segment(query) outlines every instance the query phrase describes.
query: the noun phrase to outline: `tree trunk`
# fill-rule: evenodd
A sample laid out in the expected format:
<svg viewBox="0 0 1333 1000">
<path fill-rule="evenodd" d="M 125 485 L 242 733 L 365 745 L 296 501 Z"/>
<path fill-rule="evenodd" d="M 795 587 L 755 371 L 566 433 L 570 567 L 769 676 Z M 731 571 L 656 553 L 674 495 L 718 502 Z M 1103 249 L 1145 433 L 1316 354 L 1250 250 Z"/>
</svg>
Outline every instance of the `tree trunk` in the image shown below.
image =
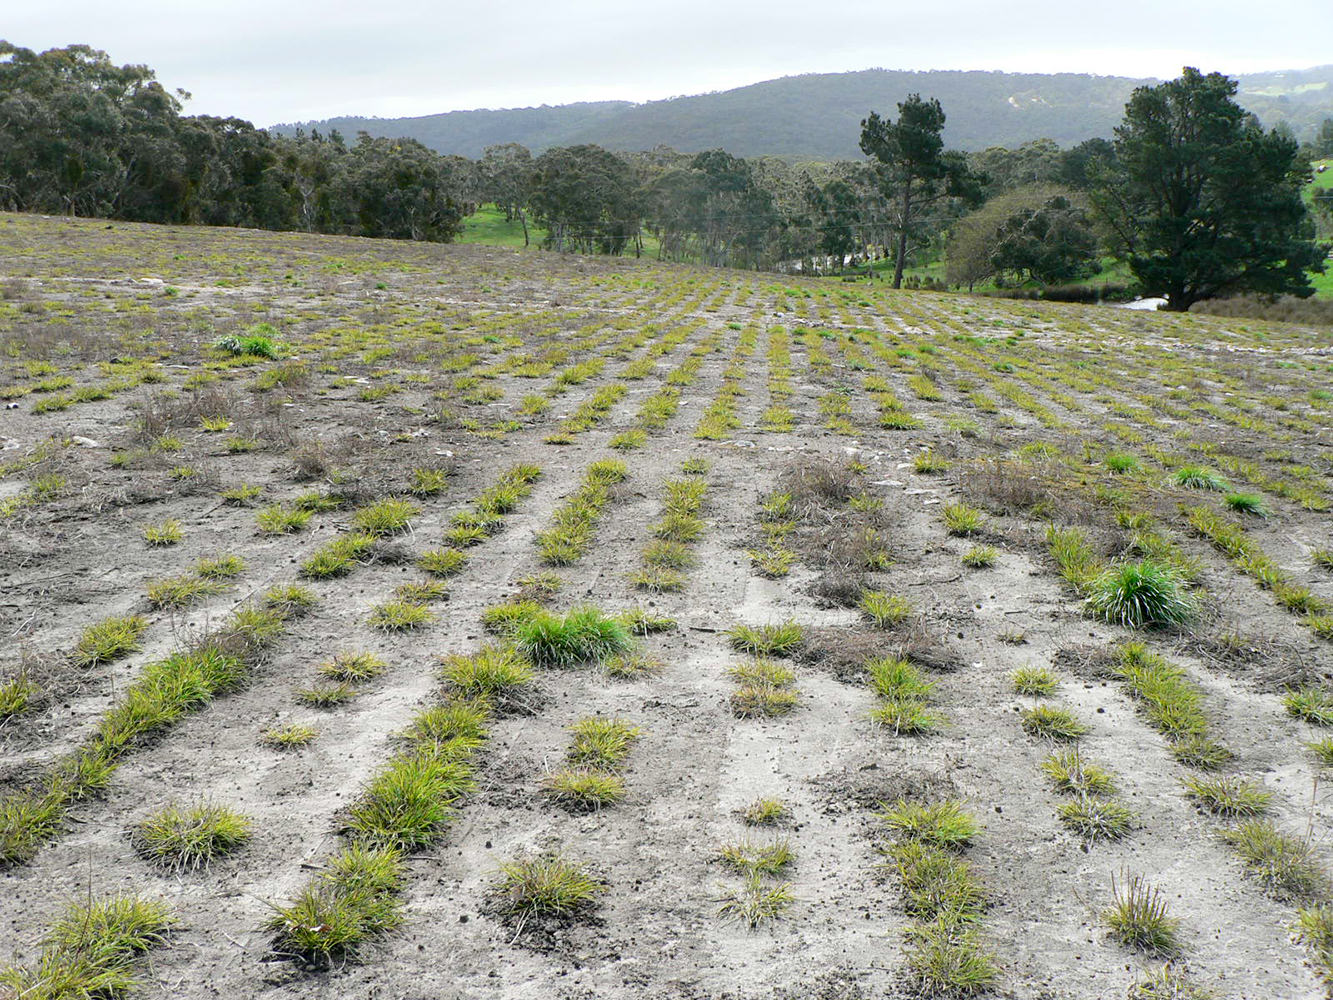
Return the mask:
<svg viewBox="0 0 1333 1000">
<path fill-rule="evenodd" d="M 521 208 L 517 211 L 522 225 L 524 237 L 524 246 L 529 247 L 529 235 L 526 223 L 526 215 L 524 210 Z"/>
<path fill-rule="evenodd" d="M 911 210 L 911 183 L 910 178 L 904 186 L 897 238 L 893 287 L 895 289 L 901 289 L 906 255 L 907 234 Z"/>
</svg>

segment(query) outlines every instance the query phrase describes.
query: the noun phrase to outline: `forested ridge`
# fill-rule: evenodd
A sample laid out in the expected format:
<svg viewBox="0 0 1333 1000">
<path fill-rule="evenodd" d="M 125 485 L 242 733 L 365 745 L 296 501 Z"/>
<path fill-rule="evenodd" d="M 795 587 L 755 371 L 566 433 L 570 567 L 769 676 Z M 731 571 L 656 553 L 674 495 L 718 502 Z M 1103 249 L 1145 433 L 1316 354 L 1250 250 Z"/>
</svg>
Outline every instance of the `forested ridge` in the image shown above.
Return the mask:
<svg viewBox="0 0 1333 1000">
<path fill-rule="evenodd" d="M 488 145 L 517 141 L 538 153 L 550 147 L 591 143 L 622 152 L 663 146 L 691 153 L 720 147 L 738 156 L 776 155 L 809 160 L 856 159 L 859 122 L 871 108 L 892 107 L 914 92 L 936 96 L 950 113 L 945 138 L 950 147 L 974 152 L 993 146 L 1014 146 L 1043 137 L 1068 146 L 1096 137 L 1110 137 L 1134 88 L 1153 81 L 1125 77 L 1082 74 L 1023 74 L 976 71 L 913 72 L 871 69 L 855 72 L 791 76 L 726 91 L 637 104 L 614 101 L 514 109 L 458 111 L 410 118 L 342 117 L 300 124 L 303 129 L 413 138 L 438 151 L 477 158 Z M 1239 103 L 1269 127 L 1285 121 L 1300 141 L 1312 138 L 1322 120 L 1333 115 L 1333 70 L 1333 66 L 1239 76 Z M 276 125 L 276 132 L 293 134 L 296 124 Z"/>
</svg>

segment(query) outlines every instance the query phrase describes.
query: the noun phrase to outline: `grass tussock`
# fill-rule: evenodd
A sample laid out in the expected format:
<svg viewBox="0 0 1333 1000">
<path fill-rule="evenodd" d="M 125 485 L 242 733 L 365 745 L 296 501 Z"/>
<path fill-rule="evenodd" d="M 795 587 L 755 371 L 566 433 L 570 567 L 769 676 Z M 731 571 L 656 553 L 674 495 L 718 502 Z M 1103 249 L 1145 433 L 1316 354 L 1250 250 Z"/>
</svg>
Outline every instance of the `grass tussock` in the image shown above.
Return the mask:
<svg viewBox="0 0 1333 1000">
<path fill-rule="evenodd" d="M 492 890 L 497 909 L 504 918 L 521 926 L 529 920 L 547 918 L 563 922 L 589 917 L 595 911 L 598 899 L 607 889 L 605 883 L 595 877 L 585 865 L 556 852 L 533 857 L 516 859 L 502 864 Z"/>
<path fill-rule="evenodd" d="M 612 499 L 612 488 L 628 477 L 628 470 L 625 463 L 615 460 L 603 460 L 590 464 L 578 489 L 553 515 L 551 526 L 536 535 L 536 541 L 543 563 L 553 566 L 567 566 L 579 562 L 591 544 L 596 524 L 606 506 Z"/>
<path fill-rule="evenodd" d="M 906 660 L 892 657 L 869 660 L 865 665 L 870 685 L 882 703 L 870 712 L 872 722 L 893 731 L 895 735 L 924 735 L 938 731 L 944 720 L 930 708 L 935 683 L 927 680 L 920 669 Z"/>
<path fill-rule="evenodd" d="M 1045 667 L 1019 667 L 1009 674 L 1015 693 L 1032 697 L 1048 697 L 1054 695 L 1059 688 L 1060 680 L 1057 674 Z"/>
<path fill-rule="evenodd" d="M 629 651 L 634 643 L 630 632 L 623 621 L 616 617 L 606 615 L 591 605 L 576 608 L 561 616 L 542 609 L 517 625 L 512 635 L 516 648 L 536 666 L 544 668 L 565 668 L 588 662 L 598 663 Z"/>
<path fill-rule="evenodd" d="M 0 995 L 28 1000 L 94 1000 L 123 997 L 141 984 L 133 964 L 149 951 L 167 943 L 169 933 L 176 922 L 164 902 L 135 895 L 125 895 L 71 904 L 44 939 L 40 955 L 33 967 L 11 966 L 0 970 Z"/>
<path fill-rule="evenodd" d="M 139 649 L 142 636 L 148 626 L 147 620 L 139 615 L 110 617 L 88 627 L 82 634 L 71 656 L 72 662 L 77 666 L 86 668 L 115 661 Z"/>
<path fill-rule="evenodd" d="M 1103 919 L 1109 928 L 1112 937 L 1121 945 L 1155 956 L 1171 957 L 1181 951 L 1178 921 L 1169 916 L 1165 898 L 1159 890 L 1149 885 L 1142 876 L 1124 874 L 1118 879 L 1112 879 L 1112 905 L 1103 912 Z"/>
<path fill-rule="evenodd" d="M 1197 603 L 1186 590 L 1186 585 L 1176 570 L 1167 565 L 1145 559 L 1140 561 L 1123 563 L 1106 570 L 1089 584 L 1085 605 L 1089 613 L 1099 619 L 1131 629 L 1175 628 L 1184 627 L 1198 617 Z"/>
<path fill-rule="evenodd" d="M 490 702 L 500 709 L 512 708 L 520 704 L 532 685 L 534 676 L 530 662 L 511 645 L 485 645 L 472 655 L 451 655 L 443 660 L 442 677 L 457 698 Z"/>
<path fill-rule="evenodd" d="M 228 807 L 212 803 L 198 803 L 190 805 L 172 804 L 151 815 L 133 828 L 131 842 L 139 854 L 159 867 L 172 872 L 191 872 L 210 867 L 214 862 L 237 852 L 249 841 L 253 833 L 252 823 L 247 817 Z"/>
<path fill-rule="evenodd" d="M 400 852 L 354 844 L 330 860 L 324 872 L 289 904 L 276 907 L 266 926 L 275 936 L 275 951 L 321 967 L 356 958 L 368 941 L 398 927 L 403 921 L 402 903 L 399 897 L 405 873 Z"/>
<path fill-rule="evenodd" d="M 882 849 L 888 858 L 886 867 L 897 878 L 907 913 L 915 921 L 905 931 L 908 945 L 907 969 L 918 991 L 925 995 L 973 996 L 987 992 L 999 977 L 998 965 L 981 940 L 980 927 L 990 897 L 962 853 L 979 829 L 975 821 L 955 799 L 928 803 L 900 799 L 880 816 L 894 839 Z"/>
<path fill-rule="evenodd" d="M 732 714 L 739 718 L 761 718 L 785 715 L 795 707 L 797 700 L 794 672 L 776 661 L 760 657 L 733 667 L 728 671 L 737 685 L 729 698 Z"/>
<path fill-rule="evenodd" d="M 792 621 L 758 626 L 738 625 L 727 632 L 732 649 L 756 656 L 787 657 L 794 655 L 805 645 L 805 633 L 803 627 Z"/>
</svg>

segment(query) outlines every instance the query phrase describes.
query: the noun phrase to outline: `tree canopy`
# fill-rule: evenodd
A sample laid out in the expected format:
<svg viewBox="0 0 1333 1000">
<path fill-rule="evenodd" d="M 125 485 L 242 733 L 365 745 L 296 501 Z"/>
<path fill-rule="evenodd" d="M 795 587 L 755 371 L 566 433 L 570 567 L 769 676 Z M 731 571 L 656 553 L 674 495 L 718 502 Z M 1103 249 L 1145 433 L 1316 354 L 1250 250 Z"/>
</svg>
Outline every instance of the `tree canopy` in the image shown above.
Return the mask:
<svg viewBox="0 0 1333 1000">
<path fill-rule="evenodd" d="M 1093 186 L 1093 204 L 1117 240 L 1131 270 L 1147 294 L 1165 296 L 1169 310 L 1183 311 L 1202 299 L 1244 292 L 1309 296 L 1313 291 L 1305 271 L 1322 267 L 1322 253 L 1313 241 L 1313 227 L 1301 198 L 1301 187 L 1310 174 L 1293 138 L 1276 130 L 1265 132 L 1233 99 L 1237 83 L 1221 74 L 1186 68 L 1181 77 L 1157 86 L 1137 88 L 1127 105 L 1124 123 L 1115 130 L 1114 164 L 1102 163 Z"/>
<path fill-rule="evenodd" d="M 983 198 L 980 179 L 972 172 L 963 153 L 944 150 L 942 133 L 946 118 L 938 99 L 923 100 L 919 94 L 913 94 L 898 105 L 899 117 L 896 122 L 886 121 L 873 111 L 862 123 L 860 144 L 864 153 L 876 161 L 881 185 L 892 206 L 891 223 L 896 239 L 893 287 L 901 287 L 910 242 L 919 237 L 923 218 L 941 201 L 952 199 L 978 205 Z"/>
</svg>

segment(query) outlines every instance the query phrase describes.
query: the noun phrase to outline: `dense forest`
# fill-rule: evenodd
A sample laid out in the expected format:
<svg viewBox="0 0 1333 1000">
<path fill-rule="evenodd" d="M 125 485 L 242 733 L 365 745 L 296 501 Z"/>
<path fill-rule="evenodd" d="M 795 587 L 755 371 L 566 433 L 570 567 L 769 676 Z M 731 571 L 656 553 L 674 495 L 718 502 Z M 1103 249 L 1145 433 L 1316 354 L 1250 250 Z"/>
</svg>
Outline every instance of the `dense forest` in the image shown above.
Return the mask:
<svg viewBox="0 0 1333 1000">
<path fill-rule="evenodd" d="M 975 152 L 994 146 L 1014 147 L 1044 137 L 1066 147 L 1094 137 L 1109 138 L 1133 90 L 1151 80 L 1081 74 L 1024 74 L 970 71 L 909 72 L 875 69 L 856 72 L 793 76 L 726 91 L 644 103 L 604 102 L 520 109 L 463 111 L 401 119 L 345 117 L 301 124 L 302 129 L 413 138 L 438 151 L 476 158 L 490 145 L 516 141 L 539 153 L 550 147 L 592 144 L 622 152 L 664 146 L 692 153 L 720 147 L 743 157 L 771 155 L 818 161 L 856 158 L 859 123 L 869 108 L 892 108 L 911 93 L 927 93 L 939 99 L 950 115 L 944 136 L 951 148 Z M 1333 116 L 1333 65 L 1314 69 L 1239 76 L 1239 103 L 1270 127 L 1284 122 L 1301 141 L 1311 140 L 1323 119 Z M 281 125 L 275 131 L 292 135 L 298 125 Z"/>
<path fill-rule="evenodd" d="M 824 274 L 892 255 L 896 285 L 907 268 L 947 257 L 947 270 L 928 280 L 969 288 L 1061 285 L 1095 275 L 1108 252 L 1130 261 L 1137 248 L 1113 210 L 1128 167 L 1117 160 L 1120 144 L 1096 137 L 1066 148 L 1049 138 L 968 153 L 944 148 L 948 120 L 941 100 L 913 95 L 898 103 L 899 121 L 873 113 L 850 130 L 862 154 L 853 159 L 795 164 L 779 156 L 744 157 L 720 148 L 692 154 L 661 146 L 626 154 L 589 143 L 552 147 L 538 154 L 516 141 L 488 146 L 476 159 L 438 153 L 414 140 L 360 135 L 350 143 L 338 131 L 274 135 L 239 119 L 182 115 L 182 95 L 169 93 L 145 66 L 117 66 L 103 53 L 81 45 L 37 53 L 0 42 L 0 208 L 144 221 L 234 226 L 449 242 L 480 204 L 495 204 L 527 233 L 530 219 L 547 248 L 588 253 L 656 255 L 667 260 Z M 1264 133 L 1253 117 L 1229 100 L 1236 83 L 1226 80 L 1224 109 L 1246 148 L 1272 147 L 1276 198 L 1264 211 L 1293 213 L 1291 226 L 1309 226 L 1298 192 L 1306 168 L 1293 138 L 1281 129 Z M 924 142 L 937 158 L 933 173 L 912 173 L 921 155 L 895 152 L 902 143 Z M 1333 155 L 1333 120 L 1326 120 L 1301 155 Z M 1314 214 L 1328 227 L 1330 202 L 1314 200 Z M 1308 258 L 1313 246 L 1304 235 L 1291 260 Z M 1251 167 L 1235 171 L 1241 191 Z"/>
</svg>

